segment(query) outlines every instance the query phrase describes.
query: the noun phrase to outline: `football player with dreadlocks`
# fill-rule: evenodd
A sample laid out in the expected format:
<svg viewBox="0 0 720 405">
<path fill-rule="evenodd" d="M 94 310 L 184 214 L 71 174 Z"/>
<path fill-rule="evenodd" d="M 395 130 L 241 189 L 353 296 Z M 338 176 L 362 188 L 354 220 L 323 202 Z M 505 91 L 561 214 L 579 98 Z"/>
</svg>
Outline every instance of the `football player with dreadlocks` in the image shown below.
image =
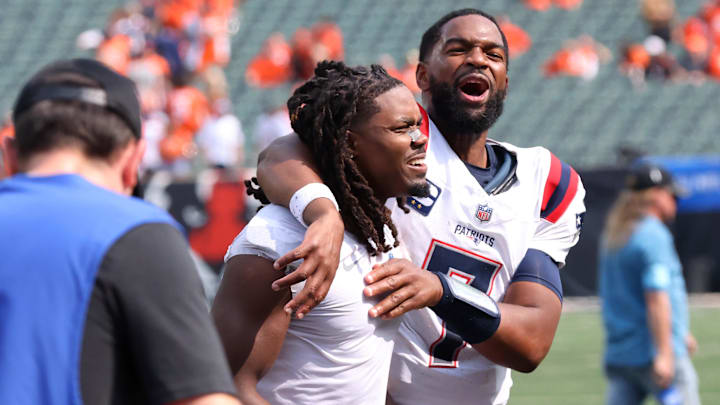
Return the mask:
<svg viewBox="0 0 720 405">
<path fill-rule="evenodd" d="M 293 318 L 283 309 L 290 298 L 302 288 L 302 283 L 274 292 L 269 286 L 283 274 L 273 268 L 273 262 L 302 242 L 306 230 L 302 214 L 277 205 L 263 207 L 229 247 L 226 257 L 227 267 L 212 310 L 243 403 L 304 404 L 384 404 L 394 341 L 400 321 L 373 320 L 367 313 L 379 300 L 362 296 L 363 278 L 375 265 L 394 257 L 407 257 L 398 242 L 396 229 L 384 204 L 390 197 L 427 196 L 424 159 L 427 137 L 421 133 L 422 115 L 410 91 L 399 81 L 391 77 L 379 66 L 350 68 L 339 62 L 322 62 L 317 66 L 314 77 L 296 90 L 288 102 L 292 127 L 308 150 L 329 190 L 324 197 L 339 207 L 346 231 L 340 249 L 340 265 L 326 299 L 303 318 Z M 440 281 L 430 273 L 412 269 L 399 276 L 397 286 L 414 297 L 409 304 L 419 308 L 439 299 Z M 250 193 L 267 203 L 263 191 L 250 186 Z"/>
</svg>

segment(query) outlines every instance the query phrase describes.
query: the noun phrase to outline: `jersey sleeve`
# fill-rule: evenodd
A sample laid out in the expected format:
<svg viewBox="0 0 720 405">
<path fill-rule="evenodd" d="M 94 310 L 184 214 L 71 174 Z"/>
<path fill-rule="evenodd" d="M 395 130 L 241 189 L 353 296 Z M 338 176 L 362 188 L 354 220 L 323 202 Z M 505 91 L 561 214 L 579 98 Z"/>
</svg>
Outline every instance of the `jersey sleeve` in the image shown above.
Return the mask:
<svg viewBox="0 0 720 405">
<path fill-rule="evenodd" d="M 292 215 L 286 208 L 273 205 L 268 205 L 260 210 L 233 241 L 229 247 L 225 256 L 225 263 L 234 256 L 242 254 L 255 255 L 273 261 L 301 244 L 304 237 L 305 229 Z"/>
<path fill-rule="evenodd" d="M 549 169 L 544 183 L 538 225 L 529 248 L 543 251 L 562 267 L 569 251 L 578 241 L 584 219 L 585 211 L 584 199 L 585 193 L 580 177 L 573 168 L 560 160 L 550 152 Z"/>
<path fill-rule="evenodd" d="M 149 403 L 166 403 L 201 395 L 219 392 L 234 393 L 234 385 L 221 343 L 210 316 L 200 280 L 189 253 L 189 249 L 183 235 L 171 225 L 162 223 L 140 225 L 129 231 L 114 244 L 103 259 L 96 282 L 104 294 L 108 316 L 112 321 L 116 344 L 128 358 L 115 360 L 132 364 L 130 371 L 141 384 Z"/>
</svg>

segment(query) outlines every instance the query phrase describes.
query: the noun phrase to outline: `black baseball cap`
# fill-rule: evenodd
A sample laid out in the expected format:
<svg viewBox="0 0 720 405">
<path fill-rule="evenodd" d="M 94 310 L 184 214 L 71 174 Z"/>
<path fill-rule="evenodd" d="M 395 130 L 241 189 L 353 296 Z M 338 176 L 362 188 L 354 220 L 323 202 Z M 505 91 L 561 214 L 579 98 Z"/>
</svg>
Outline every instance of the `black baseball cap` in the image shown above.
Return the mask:
<svg viewBox="0 0 720 405">
<path fill-rule="evenodd" d="M 44 100 L 75 100 L 104 107 L 120 116 L 128 125 L 137 139 L 141 138 L 141 117 L 139 101 L 135 84 L 129 79 L 119 74 L 100 62 L 90 59 L 79 58 L 75 59 L 56 61 L 46 66 L 32 77 L 22 89 L 16 100 L 13 112 L 13 119 L 16 123 L 21 115 L 35 104 Z M 100 88 L 88 87 L 65 83 L 48 83 L 48 78 L 62 73 L 71 73 L 86 77 L 98 83 Z"/>
<path fill-rule="evenodd" d="M 636 191 L 640 191 L 655 187 L 667 187 L 676 197 L 681 198 L 686 196 L 687 192 L 682 186 L 678 184 L 670 173 L 660 166 L 652 164 L 644 164 L 633 169 L 626 179 L 626 186 L 631 190 Z"/>
</svg>

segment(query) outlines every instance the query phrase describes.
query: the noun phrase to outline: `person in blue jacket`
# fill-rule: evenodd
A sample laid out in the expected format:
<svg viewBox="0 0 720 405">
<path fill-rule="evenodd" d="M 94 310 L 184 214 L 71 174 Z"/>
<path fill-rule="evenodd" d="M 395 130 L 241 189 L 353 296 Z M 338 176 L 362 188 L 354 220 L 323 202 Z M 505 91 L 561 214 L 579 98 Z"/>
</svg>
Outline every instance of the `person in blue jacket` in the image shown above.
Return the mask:
<svg viewBox="0 0 720 405">
<path fill-rule="evenodd" d="M 657 165 L 644 165 L 633 169 L 627 180 L 627 187 L 617 199 L 607 218 L 599 258 L 600 295 L 602 299 L 602 312 L 606 335 L 604 363 L 608 382 L 606 403 L 616 405 L 642 404 L 646 396 L 653 395 L 662 404 L 699 405 L 697 376 L 689 357 L 698 345 L 689 329 L 686 289 L 681 266 L 668 225 L 675 219 L 677 208 L 676 200 L 683 192 L 667 171 Z"/>
</svg>

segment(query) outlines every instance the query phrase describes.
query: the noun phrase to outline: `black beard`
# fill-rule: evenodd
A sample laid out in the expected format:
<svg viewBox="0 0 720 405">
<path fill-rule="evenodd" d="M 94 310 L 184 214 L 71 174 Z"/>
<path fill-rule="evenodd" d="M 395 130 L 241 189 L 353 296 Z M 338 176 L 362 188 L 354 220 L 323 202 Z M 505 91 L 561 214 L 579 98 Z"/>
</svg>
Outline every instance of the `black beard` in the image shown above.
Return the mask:
<svg viewBox="0 0 720 405">
<path fill-rule="evenodd" d="M 424 181 L 420 184 L 413 184 L 410 189 L 409 191 L 409 195 L 422 198 L 431 196 L 430 195 L 430 189 L 429 184 L 426 182 L 428 181 Z"/>
<path fill-rule="evenodd" d="M 506 90 L 499 90 L 489 98 L 485 105 L 484 111 L 475 111 L 465 108 L 464 101 L 460 99 L 459 89 L 451 87 L 448 83 L 438 83 L 431 75 L 430 82 L 431 103 L 438 120 L 442 122 L 452 130 L 454 134 L 443 134 L 446 138 L 455 134 L 460 135 L 470 135 L 473 137 L 477 137 L 492 127 L 492 126 L 502 114 Z"/>
</svg>

